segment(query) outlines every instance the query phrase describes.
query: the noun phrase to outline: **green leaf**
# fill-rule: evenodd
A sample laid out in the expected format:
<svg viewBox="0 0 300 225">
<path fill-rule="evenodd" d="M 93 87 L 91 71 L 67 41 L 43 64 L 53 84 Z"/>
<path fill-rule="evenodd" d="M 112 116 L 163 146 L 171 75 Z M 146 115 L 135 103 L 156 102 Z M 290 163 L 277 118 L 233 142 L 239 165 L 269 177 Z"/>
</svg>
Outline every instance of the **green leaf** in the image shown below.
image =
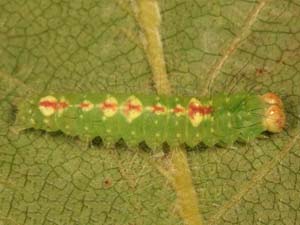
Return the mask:
<svg viewBox="0 0 300 225">
<path fill-rule="evenodd" d="M 121 224 L 184 224 L 176 211 L 176 194 L 163 176 L 152 162 L 154 156 L 139 149 L 127 149 L 94 145 L 90 146 L 76 139 L 60 134 L 55 135 L 40 131 L 29 130 L 18 134 L 12 129 L 15 113 L 15 102 L 30 92 L 55 91 L 89 92 L 110 91 L 129 93 L 133 92 L 154 93 L 151 70 L 139 39 L 140 28 L 136 21 L 130 4 L 114 1 L 81 0 L 67 1 L 34 0 L 30 1 L 20 0 L 16 1 L 2 0 L 0 4 L 0 198 L 0 224 Z M 259 1 L 203 0 L 159 1 L 162 23 L 160 29 L 168 74 L 174 95 L 212 95 L 218 92 L 234 93 L 241 91 L 261 94 L 271 91 L 281 96 L 284 102 L 287 115 L 287 128 L 280 134 L 266 136 L 246 144 L 237 143 L 232 146 L 201 149 L 193 149 L 188 155 L 198 199 L 205 224 L 299 224 L 300 200 L 300 125 L 300 74 L 299 52 L 300 44 L 300 5 L 295 1 L 263 0 Z"/>
</svg>

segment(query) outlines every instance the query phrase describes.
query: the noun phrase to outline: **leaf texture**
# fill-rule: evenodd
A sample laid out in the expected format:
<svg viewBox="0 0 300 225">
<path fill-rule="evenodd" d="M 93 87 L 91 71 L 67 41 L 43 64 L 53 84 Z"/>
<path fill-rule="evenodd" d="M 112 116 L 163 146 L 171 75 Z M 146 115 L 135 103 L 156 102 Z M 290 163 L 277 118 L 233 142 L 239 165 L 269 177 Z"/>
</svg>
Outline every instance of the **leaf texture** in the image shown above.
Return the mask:
<svg viewBox="0 0 300 225">
<path fill-rule="evenodd" d="M 17 133 L 11 127 L 15 118 L 15 101 L 31 93 L 40 93 L 44 91 L 63 92 L 95 92 L 154 93 L 151 70 L 139 38 L 142 34 L 129 1 L 108 1 L 76 0 L 72 1 L 26 0 L 15 1 L 1 0 L 0 5 L 0 202 L 0 224 L 10 225 L 53 224 L 111 224 L 124 225 L 157 224 L 170 225 L 183 223 L 176 210 L 175 194 L 165 178 L 152 163 L 153 155 L 137 149 L 109 146 L 90 145 L 60 133 L 54 134 L 33 130 Z M 259 1 L 224 1 L 184 0 L 168 1 L 160 0 L 159 4 L 162 22 L 160 30 L 168 75 L 174 95 L 213 95 L 217 93 L 235 93 L 240 91 L 261 94 L 271 91 L 281 96 L 285 105 L 288 120 L 286 129 L 281 134 L 264 136 L 249 143 L 238 143 L 226 147 L 204 148 L 199 146 L 188 153 L 194 183 L 205 224 L 271 224 L 298 225 L 300 215 L 300 105 L 300 68 L 299 59 L 300 37 L 300 4 L 296 1 L 263 0 Z"/>
</svg>

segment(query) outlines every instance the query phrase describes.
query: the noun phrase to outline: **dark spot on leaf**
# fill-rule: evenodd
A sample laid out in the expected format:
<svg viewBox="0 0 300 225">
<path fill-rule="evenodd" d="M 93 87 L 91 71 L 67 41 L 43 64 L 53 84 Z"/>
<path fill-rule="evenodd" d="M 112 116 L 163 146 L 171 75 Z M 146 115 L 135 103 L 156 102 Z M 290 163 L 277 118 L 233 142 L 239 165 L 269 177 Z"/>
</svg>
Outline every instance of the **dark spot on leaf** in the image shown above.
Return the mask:
<svg viewBox="0 0 300 225">
<path fill-rule="evenodd" d="M 110 188 L 112 185 L 112 180 L 110 178 L 106 178 L 104 179 L 102 185 L 103 183 L 103 188 L 106 189 Z"/>
<path fill-rule="evenodd" d="M 256 75 L 258 75 L 258 76 L 266 74 L 268 71 L 266 69 L 262 68 L 256 68 Z"/>
</svg>

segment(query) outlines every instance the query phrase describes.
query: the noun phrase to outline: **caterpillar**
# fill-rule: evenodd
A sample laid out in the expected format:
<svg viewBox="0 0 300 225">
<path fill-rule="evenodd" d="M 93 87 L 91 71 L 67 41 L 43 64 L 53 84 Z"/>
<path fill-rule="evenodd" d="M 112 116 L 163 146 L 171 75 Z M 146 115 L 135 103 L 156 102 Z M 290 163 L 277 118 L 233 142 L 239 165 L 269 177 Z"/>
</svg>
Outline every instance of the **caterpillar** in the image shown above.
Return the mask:
<svg viewBox="0 0 300 225">
<path fill-rule="evenodd" d="M 210 98 L 203 98 L 145 95 L 136 94 L 132 95 L 95 93 L 82 94 L 76 93 L 63 93 L 59 94 L 46 94 L 28 97 L 19 104 L 16 118 L 15 126 L 23 129 L 32 128 L 48 131 L 61 131 L 68 135 L 91 139 L 99 136 L 106 142 L 116 142 L 122 138 L 127 144 L 136 145 L 144 140 L 149 147 L 154 148 L 166 142 L 171 146 L 177 146 L 184 143 L 190 146 L 194 146 L 201 142 L 208 146 L 212 146 L 219 143 L 228 145 L 234 143 L 237 139 L 247 141 L 255 138 L 264 131 L 275 132 L 281 132 L 285 124 L 285 115 L 282 101 L 276 94 L 268 93 L 261 96 L 242 93 L 233 95 L 220 94 Z"/>
</svg>

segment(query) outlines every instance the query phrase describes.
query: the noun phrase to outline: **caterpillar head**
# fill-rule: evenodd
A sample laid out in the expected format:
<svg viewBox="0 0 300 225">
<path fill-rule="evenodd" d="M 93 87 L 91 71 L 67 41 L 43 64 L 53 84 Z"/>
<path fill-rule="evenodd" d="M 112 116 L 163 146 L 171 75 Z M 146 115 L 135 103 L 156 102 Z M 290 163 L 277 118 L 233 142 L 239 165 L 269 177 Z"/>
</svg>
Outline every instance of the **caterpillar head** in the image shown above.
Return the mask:
<svg viewBox="0 0 300 225">
<path fill-rule="evenodd" d="M 263 126 L 265 127 L 267 131 L 275 133 L 280 132 L 281 132 L 285 125 L 286 119 L 283 107 L 283 104 L 281 100 L 276 94 L 272 93 L 267 93 L 261 96 L 261 97 L 264 102 L 267 105 L 264 113 L 263 122 Z"/>
</svg>

